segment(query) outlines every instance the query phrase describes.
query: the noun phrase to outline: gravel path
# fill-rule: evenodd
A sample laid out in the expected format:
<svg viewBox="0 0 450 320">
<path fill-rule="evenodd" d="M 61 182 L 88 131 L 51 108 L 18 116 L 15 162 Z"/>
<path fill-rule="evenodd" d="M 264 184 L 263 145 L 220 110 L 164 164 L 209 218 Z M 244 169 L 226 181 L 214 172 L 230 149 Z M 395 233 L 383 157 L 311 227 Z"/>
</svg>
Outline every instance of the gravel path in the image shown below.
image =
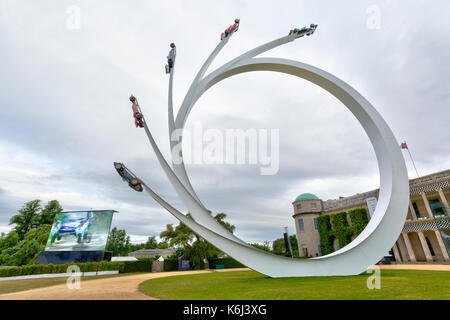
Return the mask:
<svg viewBox="0 0 450 320">
<path fill-rule="evenodd" d="M 82 281 L 80 289 L 68 289 L 66 284 L 62 284 L 53 286 L 0 295 L 0 300 L 157 300 L 155 298 L 148 296 L 140 292 L 138 288 L 140 283 L 149 279 L 188 274 L 195 274 L 215 272 L 242 271 L 251 269 L 245 268 L 238 268 L 234 269 L 209 270 L 150 273 L 101 279 L 96 280 Z"/>
</svg>

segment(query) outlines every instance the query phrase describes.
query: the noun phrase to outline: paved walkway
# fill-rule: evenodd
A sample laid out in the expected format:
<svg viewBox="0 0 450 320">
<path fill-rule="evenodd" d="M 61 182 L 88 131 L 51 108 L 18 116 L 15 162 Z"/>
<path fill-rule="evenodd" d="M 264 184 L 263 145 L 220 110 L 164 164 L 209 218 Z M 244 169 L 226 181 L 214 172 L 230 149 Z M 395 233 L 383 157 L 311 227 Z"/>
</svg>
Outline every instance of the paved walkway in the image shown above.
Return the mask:
<svg viewBox="0 0 450 320">
<path fill-rule="evenodd" d="M 379 265 L 380 269 L 387 269 L 408 270 L 419 270 L 438 271 L 450 271 L 450 265 L 425 264 L 401 264 L 395 265 Z"/>
<path fill-rule="evenodd" d="M 53 286 L 11 293 L 0 295 L 0 300 L 155 300 L 155 298 L 146 295 L 140 292 L 138 288 L 140 283 L 149 279 L 188 274 L 195 274 L 215 272 L 242 271 L 251 269 L 245 268 L 237 268 L 235 269 L 209 270 L 191 271 L 162 272 L 158 273 L 149 273 L 126 276 L 115 277 L 95 280 L 81 281 L 81 289 L 68 289 L 66 284 L 62 284 Z"/>
</svg>

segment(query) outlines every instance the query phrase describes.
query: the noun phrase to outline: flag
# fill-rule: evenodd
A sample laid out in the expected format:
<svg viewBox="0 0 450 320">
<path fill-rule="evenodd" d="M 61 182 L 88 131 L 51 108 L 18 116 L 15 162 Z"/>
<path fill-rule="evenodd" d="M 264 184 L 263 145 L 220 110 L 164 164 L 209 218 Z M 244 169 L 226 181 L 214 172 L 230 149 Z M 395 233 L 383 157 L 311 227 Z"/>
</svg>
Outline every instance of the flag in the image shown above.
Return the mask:
<svg viewBox="0 0 450 320">
<path fill-rule="evenodd" d="M 401 149 L 408 149 L 406 142 L 402 142 L 401 145 Z"/>
</svg>

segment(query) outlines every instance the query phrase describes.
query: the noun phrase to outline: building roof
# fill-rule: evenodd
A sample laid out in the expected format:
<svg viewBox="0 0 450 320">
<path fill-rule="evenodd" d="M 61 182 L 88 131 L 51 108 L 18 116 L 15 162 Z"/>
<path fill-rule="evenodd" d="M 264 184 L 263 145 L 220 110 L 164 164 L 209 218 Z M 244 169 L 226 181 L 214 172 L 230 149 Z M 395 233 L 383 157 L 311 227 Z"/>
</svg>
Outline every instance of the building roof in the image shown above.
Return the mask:
<svg viewBox="0 0 450 320">
<path fill-rule="evenodd" d="M 295 201 L 304 200 L 319 200 L 319 198 L 315 195 L 311 193 L 303 193 L 298 196 L 297 197 L 294 201 L 295 203 Z"/>
</svg>

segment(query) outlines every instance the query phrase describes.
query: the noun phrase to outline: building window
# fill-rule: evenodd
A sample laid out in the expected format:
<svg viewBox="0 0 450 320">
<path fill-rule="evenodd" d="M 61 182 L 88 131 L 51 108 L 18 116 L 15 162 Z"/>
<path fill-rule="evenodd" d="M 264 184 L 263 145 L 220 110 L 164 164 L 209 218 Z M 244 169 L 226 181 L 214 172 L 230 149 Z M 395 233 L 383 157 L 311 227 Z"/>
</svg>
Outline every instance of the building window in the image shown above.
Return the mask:
<svg viewBox="0 0 450 320">
<path fill-rule="evenodd" d="M 314 221 L 315 230 L 319 230 L 318 218 L 315 218 L 313 219 Z"/>
<path fill-rule="evenodd" d="M 316 209 L 317 208 L 317 204 L 315 203 L 311 203 L 310 206 L 311 209 Z"/>
<path fill-rule="evenodd" d="M 302 208 L 301 204 L 297 204 L 296 206 L 297 210 L 301 210 Z"/>
<path fill-rule="evenodd" d="M 299 227 L 300 231 L 304 231 L 304 224 L 303 219 L 299 219 L 298 222 L 299 220 Z"/>
<path fill-rule="evenodd" d="M 429 204 L 432 212 L 434 216 L 441 215 L 445 215 L 443 208 L 439 200 L 437 199 L 431 199 L 433 200 L 429 200 Z"/>
<path fill-rule="evenodd" d="M 417 217 L 417 218 L 421 217 L 421 215 L 416 202 L 414 202 L 412 203 L 413 207 L 413 208 Z"/>
<path fill-rule="evenodd" d="M 428 237 L 425 237 L 427 245 L 428 245 L 430 252 L 432 256 L 435 256 L 435 253 L 432 246 L 430 241 Z"/>
</svg>

